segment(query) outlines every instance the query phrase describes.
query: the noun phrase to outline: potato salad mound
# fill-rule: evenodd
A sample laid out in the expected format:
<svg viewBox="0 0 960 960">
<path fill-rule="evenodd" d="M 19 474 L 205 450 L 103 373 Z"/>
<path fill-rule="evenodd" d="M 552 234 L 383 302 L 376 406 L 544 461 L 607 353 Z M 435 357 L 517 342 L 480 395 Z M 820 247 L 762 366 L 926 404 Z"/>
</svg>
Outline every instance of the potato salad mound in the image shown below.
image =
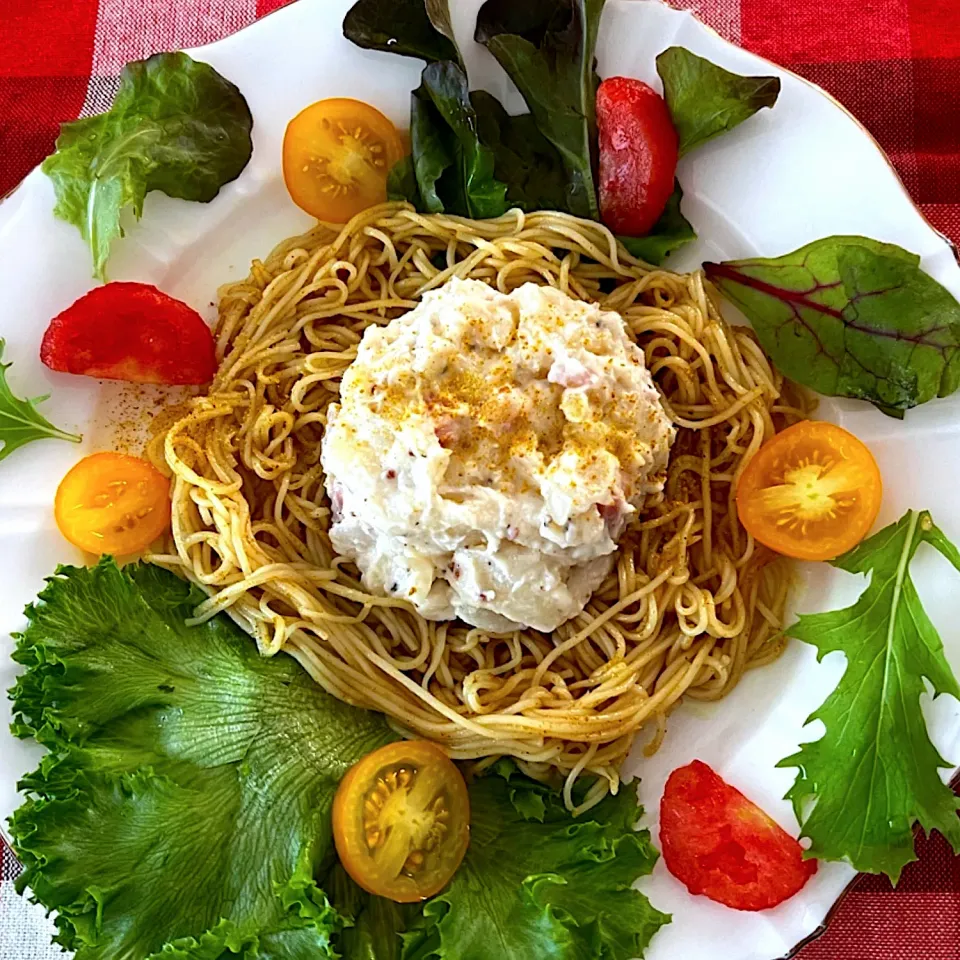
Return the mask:
<svg viewBox="0 0 960 960">
<path fill-rule="evenodd" d="M 531 282 L 506 295 L 477 280 L 454 280 L 426 295 L 416 308 L 381 327 L 369 326 L 342 381 L 340 403 L 330 406 L 321 456 L 333 513 L 330 536 L 337 553 L 357 563 L 368 591 L 409 600 L 426 619 L 457 619 L 494 632 L 526 627 L 549 632 L 581 611 L 612 566 L 617 544 L 629 519 L 649 495 L 662 491 L 673 432 L 640 350 L 630 339 L 620 315 Z"/>
</svg>

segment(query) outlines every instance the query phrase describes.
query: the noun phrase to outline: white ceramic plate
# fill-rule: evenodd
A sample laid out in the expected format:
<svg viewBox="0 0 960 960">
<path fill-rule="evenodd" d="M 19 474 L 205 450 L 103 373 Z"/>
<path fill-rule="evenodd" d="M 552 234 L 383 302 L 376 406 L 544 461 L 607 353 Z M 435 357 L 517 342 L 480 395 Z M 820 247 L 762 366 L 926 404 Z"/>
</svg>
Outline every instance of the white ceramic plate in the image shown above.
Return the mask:
<svg viewBox="0 0 960 960">
<path fill-rule="evenodd" d="M 703 238 L 670 265 L 691 269 L 703 260 L 781 254 L 826 234 L 859 233 L 900 244 L 922 256 L 924 269 L 960 296 L 960 272 L 949 244 L 923 220 L 872 138 L 834 100 L 803 80 L 727 43 L 690 15 L 647 0 L 607 0 L 598 49 L 600 75 L 625 74 L 657 84 L 654 56 L 671 44 L 681 44 L 736 72 L 778 74 L 784 83 L 778 105 L 681 161 L 679 176 L 685 190 L 684 209 Z M 342 38 L 340 25 L 350 0 L 302 0 L 238 34 L 194 53 L 240 86 L 255 116 L 253 160 L 241 177 L 208 206 L 150 194 L 141 223 L 130 223 L 110 262 L 111 278 L 151 281 L 213 319 L 215 290 L 220 283 L 246 274 L 249 261 L 310 224 L 286 196 L 280 173 L 280 146 L 285 125 L 302 107 L 325 96 L 350 96 L 370 101 L 401 125 L 406 125 L 410 90 L 418 83 L 419 61 L 359 50 Z M 38 343 L 50 318 L 92 287 L 90 254 L 74 227 L 54 219 L 52 185 L 36 170 L 0 207 L 0 287 L 4 292 L 4 328 L 13 389 L 20 395 L 53 394 L 42 409 L 55 423 L 85 433 L 84 449 L 53 441 L 33 444 L 0 465 L 0 687 L 10 687 L 15 675 L 9 633 L 23 627 L 22 610 L 58 563 L 83 560 L 57 533 L 50 508 L 58 481 L 81 453 L 116 443 L 116 421 L 131 419 L 150 397 L 47 371 L 38 361 Z M 639 775 L 648 822 L 656 838 L 658 801 L 668 772 L 695 757 L 702 758 L 796 834 L 797 825 L 784 796 L 794 774 L 774 764 L 820 732 L 803 728 L 804 720 L 832 689 L 844 667 L 840 654 L 817 665 L 812 648 L 794 642 L 777 664 L 752 673 L 720 705 L 686 704 L 672 716 L 666 743 L 654 759 L 629 762 L 626 773 Z M 742 914 L 688 893 L 661 865 L 641 886 L 657 906 L 672 913 L 675 921 L 655 937 L 649 960 L 770 960 L 784 956 L 820 927 L 854 873 L 847 865 L 825 863 L 799 895 L 772 911 Z M 948 536 L 960 543 L 960 511 L 955 478 L 960 470 L 960 395 L 913 410 L 902 423 L 888 419 L 865 404 L 824 402 L 820 414 L 844 424 L 870 445 L 884 473 L 885 497 L 879 525 L 895 520 L 908 507 L 929 508 Z M 939 626 L 954 669 L 960 672 L 960 623 L 954 614 L 957 577 L 938 556 L 920 555 L 915 570 L 917 585 L 933 621 Z M 490 55 L 470 39 L 480 0 L 456 0 L 456 25 L 475 86 L 484 86 L 517 111 L 523 103 Z M 0 701 L 0 815 L 4 820 L 18 804 L 15 781 L 39 759 L 35 745 L 15 741 L 6 731 L 10 703 Z M 831 609 L 850 601 L 860 589 L 855 579 L 821 564 L 806 570 L 805 609 Z M 960 761 L 960 704 L 947 697 L 923 706 L 943 756 Z"/>
</svg>

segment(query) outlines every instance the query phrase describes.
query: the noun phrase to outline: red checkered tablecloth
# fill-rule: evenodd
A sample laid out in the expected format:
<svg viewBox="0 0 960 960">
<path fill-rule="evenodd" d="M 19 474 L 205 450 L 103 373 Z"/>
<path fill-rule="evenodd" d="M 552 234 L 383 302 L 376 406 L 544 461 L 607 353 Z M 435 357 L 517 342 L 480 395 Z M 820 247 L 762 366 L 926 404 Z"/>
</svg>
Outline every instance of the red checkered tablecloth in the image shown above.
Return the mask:
<svg viewBox="0 0 960 960">
<path fill-rule="evenodd" d="M 909 191 L 932 224 L 960 243 L 960 0 L 673 0 L 677 6 L 688 6 L 726 37 L 815 81 L 839 99 L 868 127 L 892 159 Z M 52 150 L 59 121 L 106 108 L 118 70 L 127 61 L 160 50 L 194 46 L 213 41 L 284 5 L 285 0 L 0 0 L 0 197 Z M 960 960 L 960 863 L 940 837 L 920 841 L 921 862 L 908 867 L 896 892 L 881 878 L 863 877 L 836 910 L 826 934 L 799 953 L 800 960 Z M 0 849 L 0 956 L 5 960 L 58 956 L 39 949 L 40 918 L 13 895 L 11 881 L 19 868 L 10 850 Z"/>
</svg>

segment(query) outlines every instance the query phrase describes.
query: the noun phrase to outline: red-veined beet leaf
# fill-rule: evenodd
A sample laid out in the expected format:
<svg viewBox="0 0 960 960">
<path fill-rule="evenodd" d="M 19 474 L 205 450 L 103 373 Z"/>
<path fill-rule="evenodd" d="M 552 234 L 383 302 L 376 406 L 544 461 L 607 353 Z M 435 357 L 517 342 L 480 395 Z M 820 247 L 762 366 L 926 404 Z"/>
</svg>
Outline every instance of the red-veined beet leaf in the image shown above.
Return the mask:
<svg viewBox="0 0 960 960">
<path fill-rule="evenodd" d="M 960 306 L 952 294 L 920 268 L 917 256 L 897 246 L 858 236 L 831 236 L 774 259 L 759 258 L 704 265 L 707 276 L 750 320 L 765 351 L 785 375 L 823 395 L 865 399 L 895 417 L 917 404 L 953 393 L 960 384 Z"/>
</svg>

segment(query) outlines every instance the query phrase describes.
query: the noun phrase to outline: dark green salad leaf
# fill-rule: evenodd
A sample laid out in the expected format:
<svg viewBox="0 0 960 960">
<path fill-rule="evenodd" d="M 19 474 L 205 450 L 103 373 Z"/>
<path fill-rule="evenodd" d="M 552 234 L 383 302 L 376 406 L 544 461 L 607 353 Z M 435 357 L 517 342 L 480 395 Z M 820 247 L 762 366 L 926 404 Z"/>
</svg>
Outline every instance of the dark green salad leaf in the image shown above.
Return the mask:
<svg viewBox="0 0 960 960">
<path fill-rule="evenodd" d="M 919 703 L 927 680 L 936 696 L 947 693 L 960 699 L 960 688 L 945 657 L 941 640 L 922 606 L 908 568 L 920 544 L 932 546 L 960 572 L 960 553 L 934 524 L 929 513 L 911 511 L 832 563 L 839 568 L 871 579 L 856 604 L 842 610 L 802 616 L 789 631 L 791 636 L 817 647 L 818 659 L 836 650 L 846 655 L 847 665 L 839 685 L 808 721 L 821 720 L 827 730 L 820 740 L 803 744 L 799 752 L 781 761 L 779 766 L 799 768 L 797 778 L 789 793 L 804 836 L 812 840 L 809 856 L 829 860 L 847 860 L 859 871 L 886 874 L 896 883 L 904 865 L 915 859 L 913 826 L 939 830 L 960 854 L 960 801 L 939 777 L 938 769 L 949 766 L 931 743 Z"/>
<path fill-rule="evenodd" d="M 387 186 L 388 198 L 392 200 L 406 200 L 423 212 L 437 213 L 444 211 L 444 202 L 440 196 L 438 183 L 444 173 L 451 170 L 455 173 L 455 139 L 452 132 L 445 125 L 423 84 L 411 93 L 411 154 L 397 163 L 389 173 Z"/>
<path fill-rule="evenodd" d="M 491 51 L 520 90 L 540 131 L 559 151 L 567 176 L 567 195 L 564 209 L 576 215 L 595 220 L 600 219 L 594 173 L 597 165 L 596 93 L 599 81 L 595 69 L 595 49 L 604 0 L 487 0 L 479 10 L 475 37 Z"/>
<path fill-rule="evenodd" d="M 57 914 L 58 941 L 82 960 L 317 960 L 338 955 L 350 960 L 409 960 L 467 957 L 456 937 L 491 928 L 503 949 L 489 955 L 500 960 L 528 960 L 531 956 L 624 958 L 638 956 L 650 937 L 667 919 L 630 887 L 656 860 L 647 832 L 633 831 L 641 811 L 630 788 L 574 821 L 552 790 L 523 777 L 506 761 L 470 786 L 473 841 L 458 875 L 440 899 L 402 906 L 363 893 L 337 864 L 331 833 L 330 807 L 340 778 L 359 757 L 395 738 L 381 716 L 352 708 L 325 694 L 289 657 L 261 658 L 251 640 L 224 615 L 197 626 L 184 623 L 204 594 L 169 573 L 143 564 L 120 568 L 108 558 L 92 569 L 61 568 L 28 611 L 29 626 L 17 642 L 15 659 L 27 668 L 12 692 L 16 734 L 35 738 L 49 749 L 39 768 L 19 784 L 27 799 L 11 819 L 11 838 L 26 869 L 17 884 Z M 491 918 L 490 905 L 512 914 Z"/>
<path fill-rule="evenodd" d="M 56 151 L 41 167 L 54 184 L 57 200 L 55 214 L 78 227 L 93 253 L 95 275 L 103 281 L 111 244 L 121 235 L 120 210 L 131 205 L 137 218 L 141 217 L 146 194 L 156 189 L 172 197 L 204 202 L 212 201 L 223 185 L 237 178 L 252 156 L 252 116 L 240 91 L 211 67 L 182 53 L 159 53 L 146 60 L 133 62 L 124 67 L 115 101 L 109 112 L 62 125 Z"/>
<path fill-rule="evenodd" d="M 659 265 L 671 253 L 696 239 L 697 235 L 689 221 L 683 216 L 680 207 L 683 194 L 679 182 L 675 180 L 675 188 L 662 214 L 648 235 L 639 238 L 619 236 L 618 239 L 632 255 L 652 265 Z"/>
<path fill-rule="evenodd" d="M 7 381 L 6 372 L 13 364 L 0 362 L 0 461 L 24 445 L 38 439 L 53 438 L 79 443 L 82 437 L 62 430 L 49 422 L 37 409 L 37 405 L 49 397 L 43 396 L 28 400 L 20 399 L 14 395 Z M 6 342 L 0 338 L 0 360 L 1 362 Z"/>
<path fill-rule="evenodd" d="M 778 98 L 781 84 L 779 78 L 770 76 L 740 76 L 724 69 L 682 47 L 675 46 L 667 49 L 656 58 L 657 69 L 663 83 L 665 98 L 679 136 L 680 156 L 711 139 L 734 128 L 763 108 L 773 106 Z"/>
<path fill-rule="evenodd" d="M 447 0 L 402 0 L 398 4 L 361 0 L 347 14 L 343 26 L 345 36 L 362 47 L 389 51 L 427 59 L 420 86 L 411 94 L 411 157 L 400 161 L 389 175 L 388 197 L 407 200 L 424 212 L 456 214 L 477 219 L 496 218 L 506 211 L 506 186 L 494 176 L 495 160 L 493 151 L 482 142 L 462 58 L 454 41 Z"/>
<path fill-rule="evenodd" d="M 445 212 L 484 218 L 496 217 L 514 206 L 527 211 L 556 210 L 599 221 L 600 213 L 595 179 L 598 146 L 595 105 L 598 83 L 594 54 L 604 0 L 486 0 L 478 14 L 475 37 L 492 52 L 521 91 L 531 113 L 512 117 L 490 93 L 470 90 L 463 62 L 454 39 L 447 0 L 359 0 L 344 19 L 344 36 L 361 46 L 420 57 L 428 61 L 420 88 L 413 93 L 411 116 L 412 157 L 403 159 L 391 172 L 388 187 L 389 198 L 407 200 L 424 212 Z M 739 77 L 677 46 L 664 52 L 657 61 L 684 151 L 735 126 L 764 106 L 773 106 L 780 88 L 778 79 Z M 679 183 L 651 233 L 642 238 L 620 238 L 635 256 L 655 265 L 697 236 L 681 211 Z"/>
<path fill-rule="evenodd" d="M 522 4 L 489 0 L 479 11 L 476 35 L 497 57 L 523 93 L 532 112 L 511 117 L 495 97 L 484 91 L 471 91 L 453 35 L 447 0 L 400 0 L 396 10 L 387 0 L 359 0 L 344 20 L 344 35 L 361 46 L 421 57 L 428 61 L 421 85 L 412 95 L 411 122 L 412 155 L 392 169 L 387 188 L 389 198 L 406 200 L 425 212 L 492 218 L 515 206 L 527 211 L 556 210 L 600 220 L 594 177 L 597 147 L 595 102 L 598 80 L 594 68 L 594 48 L 604 0 L 536 0 Z M 653 265 L 697 236 L 679 208 L 682 194 L 678 184 L 664 212 L 647 238 L 621 238 L 634 255 Z"/>
<path fill-rule="evenodd" d="M 460 62 L 460 55 L 452 36 L 447 0 L 358 0 L 346 15 L 343 24 L 344 35 L 360 47 L 424 59 L 429 62 L 447 60 Z"/>
<path fill-rule="evenodd" d="M 457 46 L 449 8 L 449 0 L 423 0 L 425 9 L 428 17 L 435 30 L 452 43 L 456 52 L 458 60 L 461 54 Z"/>
<path fill-rule="evenodd" d="M 655 932 L 670 919 L 631 886 L 637 877 L 649 874 L 658 858 L 647 832 L 634 831 L 639 815 L 635 786 L 628 785 L 576 820 L 572 820 L 555 791 L 517 775 L 512 763 L 506 761 L 471 786 L 471 846 L 464 863 L 446 890 L 425 905 L 422 918 L 404 936 L 403 960 L 496 960 L 549 957 L 559 960 L 628 960 L 641 956 Z"/>
<path fill-rule="evenodd" d="M 427 211 L 455 213 L 477 219 L 496 218 L 505 212 L 506 186 L 494 177 L 494 152 L 480 141 L 477 118 L 472 103 L 465 73 L 459 65 L 449 60 L 429 64 L 423 71 L 421 87 L 412 95 L 415 102 L 413 110 L 414 165 L 419 189 Z M 446 162 L 438 177 L 434 177 L 442 157 Z M 428 98 L 432 111 L 425 102 Z"/>
<path fill-rule="evenodd" d="M 395 164 L 389 173 L 387 181 L 387 193 L 389 201 L 408 201 L 421 211 L 425 210 L 420 192 L 417 176 L 412 153 Z"/>
<path fill-rule="evenodd" d="M 18 640 L 15 659 L 28 668 L 13 691 L 16 733 L 33 736 L 50 749 L 39 769 L 21 782 L 28 799 L 11 820 L 11 836 L 25 870 L 17 884 L 57 913 L 58 942 L 84 960 L 152 957 L 167 946 L 163 957 L 220 957 L 221 945 L 244 945 L 243 957 L 294 960 L 331 956 L 330 939 L 343 924 L 313 880 L 333 859 L 330 810 L 336 787 L 351 763 L 394 738 L 380 716 L 342 704 L 325 694 L 291 658 L 261 659 L 254 644 L 224 616 L 195 627 L 184 623 L 204 595 L 165 571 L 143 565 L 120 568 L 107 559 L 92 569 L 62 568 L 28 611 L 29 626 Z"/>
<path fill-rule="evenodd" d="M 497 99 L 485 91 L 476 89 L 470 95 L 477 119 L 480 140 L 493 151 L 496 177 L 506 185 L 506 204 L 507 208 L 518 207 L 526 211 L 565 209 L 567 184 L 566 177 L 558 151 L 540 132 L 531 113 L 510 116 Z"/>
<path fill-rule="evenodd" d="M 707 275 L 751 322 L 766 353 L 786 376 L 824 395 L 866 399 L 890 415 L 901 416 L 906 409 L 954 392 L 960 383 L 960 304 L 942 285 L 921 270 L 917 256 L 897 246 L 858 236 L 836 236 L 817 241 L 781 257 L 703 264 Z"/>
</svg>

